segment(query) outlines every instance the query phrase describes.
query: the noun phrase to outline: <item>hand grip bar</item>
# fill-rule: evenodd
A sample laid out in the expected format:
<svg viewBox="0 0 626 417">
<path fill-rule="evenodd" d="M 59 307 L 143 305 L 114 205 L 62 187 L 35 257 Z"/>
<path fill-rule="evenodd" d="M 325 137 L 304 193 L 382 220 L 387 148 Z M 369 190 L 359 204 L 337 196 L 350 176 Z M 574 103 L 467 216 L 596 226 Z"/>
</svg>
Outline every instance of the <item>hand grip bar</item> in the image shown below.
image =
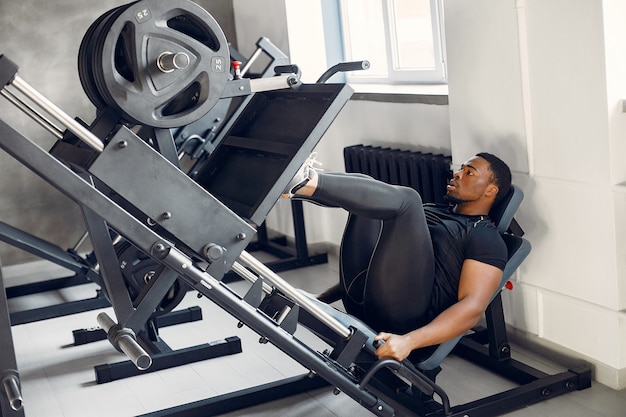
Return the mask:
<svg viewBox="0 0 626 417">
<path fill-rule="evenodd" d="M 359 383 L 360 387 L 364 388 L 379 370 L 383 368 L 389 369 L 395 372 L 400 376 L 407 380 L 421 392 L 428 396 L 431 396 L 436 393 L 441 399 L 444 411 L 444 415 L 449 415 L 451 412 L 449 399 L 444 390 L 413 367 L 412 365 L 399 362 L 389 358 L 380 360 L 374 363 Z"/>
<path fill-rule="evenodd" d="M 106 332 L 109 340 L 116 349 L 126 354 L 139 370 L 146 370 L 152 365 L 152 359 L 146 351 L 137 343 L 135 335 L 131 329 L 123 328 L 105 313 L 101 313 L 97 316 L 97 320 L 102 329 Z"/>
<path fill-rule="evenodd" d="M 331 67 L 320 76 L 316 83 L 324 83 L 331 77 L 338 72 L 346 72 L 351 71 L 366 70 L 370 68 L 370 62 L 366 60 L 361 61 L 356 61 L 339 63 Z"/>
</svg>

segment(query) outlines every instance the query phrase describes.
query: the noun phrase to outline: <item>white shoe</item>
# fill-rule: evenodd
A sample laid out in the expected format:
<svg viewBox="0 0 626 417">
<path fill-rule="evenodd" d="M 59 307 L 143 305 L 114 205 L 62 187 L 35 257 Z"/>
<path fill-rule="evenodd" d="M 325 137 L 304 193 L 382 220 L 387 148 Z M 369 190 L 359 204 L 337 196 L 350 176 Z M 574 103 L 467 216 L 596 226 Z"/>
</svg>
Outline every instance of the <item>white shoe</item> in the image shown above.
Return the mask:
<svg viewBox="0 0 626 417">
<path fill-rule="evenodd" d="M 312 179 L 316 176 L 318 171 L 324 171 L 319 167 L 323 164 L 315 158 L 317 158 L 317 152 L 313 152 L 305 161 L 293 178 L 287 186 L 283 194 L 288 196 L 288 198 L 292 198 L 298 190 L 305 186 Z"/>
</svg>

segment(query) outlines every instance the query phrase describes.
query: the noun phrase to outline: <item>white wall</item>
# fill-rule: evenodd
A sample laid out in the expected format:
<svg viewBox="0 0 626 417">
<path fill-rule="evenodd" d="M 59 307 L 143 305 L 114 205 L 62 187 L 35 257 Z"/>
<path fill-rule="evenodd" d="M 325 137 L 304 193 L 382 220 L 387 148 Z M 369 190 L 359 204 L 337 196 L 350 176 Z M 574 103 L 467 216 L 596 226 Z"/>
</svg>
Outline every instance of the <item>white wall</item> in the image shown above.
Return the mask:
<svg viewBox="0 0 626 417">
<path fill-rule="evenodd" d="M 626 322 L 624 312 L 626 301 L 626 241 L 624 235 L 626 204 L 626 164 L 622 163 L 626 148 L 626 114 L 622 110 L 622 99 L 626 98 L 626 4 L 619 0 L 445 0 L 445 10 L 449 79 L 449 106 L 350 101 L 317 148 L 328 169 L 342 169 L 341 148 L 354 143 L 392 143 L 410 147 L 422 145 L 451 151 L 456 164 L 481 149 L 501 155 L 514 170 L 514 181 L 525 190 L 526 197 L 517 217 L 534 249 L 518 272 L 514 291 L 505 293 L 505 307 L 509 324 L 534 342 L 585 358 L 594 364 L 594 378 L 614 388 L 626 388 Z M 273 0 L 284 1 L 289 30 L 289 44 L 294 62 L 306 69 L 307 50 L 317 51 L 311 55 L 319 58 L 324 29 L 313 19 L 290 18 L 305 7 L 307 16 L 318 15 L 321 1 Z M 340 214 L 320 214 L 316 212 L 307 217 L 309 240 L 338 243 L 343 219 Z M 271 219 L 281 228 L 288 229 L 290 219 L 279 210 Z M 312 34 L 308 38 L 292 34 L 296 29 Z M 317 61 L 310 68 L 320 68 Z"/>
<path fill-rule="evenodd" d="M 626 90 L 626 56 L 625 52 L 626 27 L 623 23 L 624 16 L 626 16 L 626 2 L 618 0 L 605 0 L 603 9 L 607 88 L 607 97 L 611 183 L 613 187 L 615 203 L 614 208 L 616 214 L 615 225 L 615 231 L 626 230 L 625 216 L 618 215 L 626 212 L 624 187 L 626 186 L 626 166 L 623 162 L 623 155 L 626 155 L 626 141 L 623 136 L 626 131 L 625 99 L 624 94 Z M 623 256 L 618 258 L 617 266 L 618 280 L 618 289 L 619 309 L 623 311 L 626 307 L 626 260 Z M 616 250 L 618 254 L 626 253 L 626 235 L 618 232 L 616 236 Z M 622 343 L 622 352 L 626 352 L 626 343 Z M 626 357 L 623 353 L 621 357 Z"/>
<path fill-rule="evenodd" d="M 624 344 L 624 256 L 616 249 L 625 247 L 619 232 L 623 224 L 624 190 L 615 183 L 624 181 L 624 168 L 619 156 L 626 133 L 620 99 L 626 95 L 623 79 L 625 41 L 622 23 L 626 15 L 623 5 L 615 1 L 555 0 L 485 0 L 477 1 L 447 0 L 445 5 L 450 73 L 450 109 L 453 152 L 477 144 L 475 137 L 491 142 L 495 150 L 503 146 L 499 138 L 505 137 L 507 143 L 500 154 L 511 160 L 517 179 L 525 187 L 526 197 L 518 217 L 534 249 L 520 270 L 516 290 L 507 295 L 507 318 L 513 326 L 536 335 L 540 339 L 566 348 L 595 362 L 595 378 L 613 387 L 626 388 Z M 529 164 L 525 167 L 523 159 L 527 154 Z"/>
<path fill-rule="evenodd" d="M 466 7 L 461 7 L 454 1 L 444 1 L 449 84 L 450 122 L 453 158 L 458 163 L 480 151 L 492 152 L 503 158 L 515 172 L 528 173 L 528 164 L 525 137 L 525 124 L 522 94 L 522 78 L 520 72 L 520 57 L 516 29 L 516 15 L 509 1 L 476 0 Z"/>
</svg>

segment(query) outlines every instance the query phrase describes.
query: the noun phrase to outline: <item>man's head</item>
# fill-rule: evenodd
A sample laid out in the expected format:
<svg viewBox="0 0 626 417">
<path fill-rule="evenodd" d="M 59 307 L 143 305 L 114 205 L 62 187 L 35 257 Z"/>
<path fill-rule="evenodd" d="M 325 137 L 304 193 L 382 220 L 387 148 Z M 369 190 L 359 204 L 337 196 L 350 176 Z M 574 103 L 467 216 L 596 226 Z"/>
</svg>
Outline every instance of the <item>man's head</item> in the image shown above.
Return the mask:
<svg viewBox="0 0 626 417">
<path fill-rule="evenodd" d="M 499 190 L 495 200 L 495 202 L 501 201 L 507 194 L 511 186 L 511 173 L 510 169 L 506 163 L 496 156 L 492 154 L 484 152 L 482 152 L 475 155 L 486 160 L 490 164 L 491 176 L 492 176 L 491 181 L 498 186 Z"/>
<path fill-rule="evenodd" d="M 500 201 L 509 191 L 511 184 L 511 173 L 509 167 L 500 159 L 492 154 L 483 152 L 478 154 L 464 163 L 459 170 L 455 172 L 447 187 L 447 198 L 458 207 L 462 207 L 469 214 L 486 214 L 494 203 Z"/>
</svg>

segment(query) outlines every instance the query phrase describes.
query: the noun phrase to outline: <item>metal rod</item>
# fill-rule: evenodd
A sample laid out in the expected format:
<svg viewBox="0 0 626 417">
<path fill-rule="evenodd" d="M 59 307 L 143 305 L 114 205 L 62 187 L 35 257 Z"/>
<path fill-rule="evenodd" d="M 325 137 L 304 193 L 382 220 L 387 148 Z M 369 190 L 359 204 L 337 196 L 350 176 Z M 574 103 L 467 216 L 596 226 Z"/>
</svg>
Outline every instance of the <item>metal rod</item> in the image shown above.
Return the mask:
<svg viewBox="0 0 626 417">
<path fill-rule="evenodd" d="M 23 398 L 20 390 L 19 383 L 19 379 L 17 375 L 12 373 L 12 374 L 6 376 L 2 381 L 2 387 L 11 407 L 15 411 L 19 411 L 23 406 Z"/>
<path fill-rule="evenodd" d="M 326 83 L 332 76 L 338 72 L 345 72 L 361 70 L 366 70 L 370 68 L 370 62 L 366 60 L 361 61 L 345 62 L 335 65 L 327 70 L 315 83 L 320 84 Z"/>
<path fill-rule="evenodd" d="M 257 48 L 253 54 L 248 60 L 245 66 L 242 68 L 240 73 L 242 77 L 245 75 L 251 66 L 256 60 L 262 52 L 262 48 Z"/>
<path fill-rule="evenodd" d="M 260 278 L 242 265 L 235 261 L 232 266 L 232 270 L 247 281 L 253 284 Z M 271 294 L 272 290 L 271 286 L 264 282 L 262 286 L 263 291 L 267 294 Z"/>
<path fill-rule="evenodd" d="M 266 266 L 247 252 L 243 251 L 239 256 L 239 260 L 246 265 L 265 278 L 277 288 L 309 312 L 315 316 L 342 337 L 347 338 L 351 336 L 351 330 L 326 312 L 321 309 L 311 300 L 272 271 Z"/>
<path fill-rule="evenodd" d="M 78 252 L 79 248 L 82 246 L 85 241 L 89 236 L 89 231 L 85 231 L 84 233 L 72 249 L 74 252 Z"/>
<path fill-rule="evenodd" d="M 279 325 L 285 320 L 291 311 L 292 310 L 291 307 L 287 306 L 284 306 L 284 307 L 276 321 Z"/>
<path fill-rule="evenodd" d="M 190 62 L 190 58 L 186 53 L 182 52 L 175 53 L 171 52 L 163 52 L 157 59 L 157 66 L 162 72 L 167 73 L 173 72 L 174 70 L 187 68 Z"/>
<path fill-rule="evenodd" d="M 298 81 L 297 74 L 290 74 L 285 76 L 279 76 L 251 79 L 249 80 L 250 84 L 250 89 L 252 93 L 264 91 L 271 91 L 281 89 L 290 88 L 294 86 Z"/>
<path fill-rule="evenodd" d="M 47 112 L 81 140 L 98 152 L 104 151 L 104 143 L 92 133 L 63 111 L 41 94 L 22 79 L 16 75 L 10 84 L 40 107 Z"/>
<path fill-rule="evenodd" d="M 63 139 L 63 133 L 60 128 L 53 124 L 52 122 L 36 111 L 13 93 L 3 88 L 0 92 L 4 97 L 52 134 L 58 139 Z"/>
<path fill-rule="evenodd" d="M 139 370 L 145 370 L 149 368 L 152 363 L 152 359 L 149 355 L 137 342 L 134 336 L 134 332 L 130 329 L 121 328 L 110 316 L 103 312 L 98 315 L 97 318 L 98 323 L 108 335 L 112 328 L 115 334 L 109 335 L 109 339 L 114 346 L 128 356 L 129 358 Z"/>
</svg>

